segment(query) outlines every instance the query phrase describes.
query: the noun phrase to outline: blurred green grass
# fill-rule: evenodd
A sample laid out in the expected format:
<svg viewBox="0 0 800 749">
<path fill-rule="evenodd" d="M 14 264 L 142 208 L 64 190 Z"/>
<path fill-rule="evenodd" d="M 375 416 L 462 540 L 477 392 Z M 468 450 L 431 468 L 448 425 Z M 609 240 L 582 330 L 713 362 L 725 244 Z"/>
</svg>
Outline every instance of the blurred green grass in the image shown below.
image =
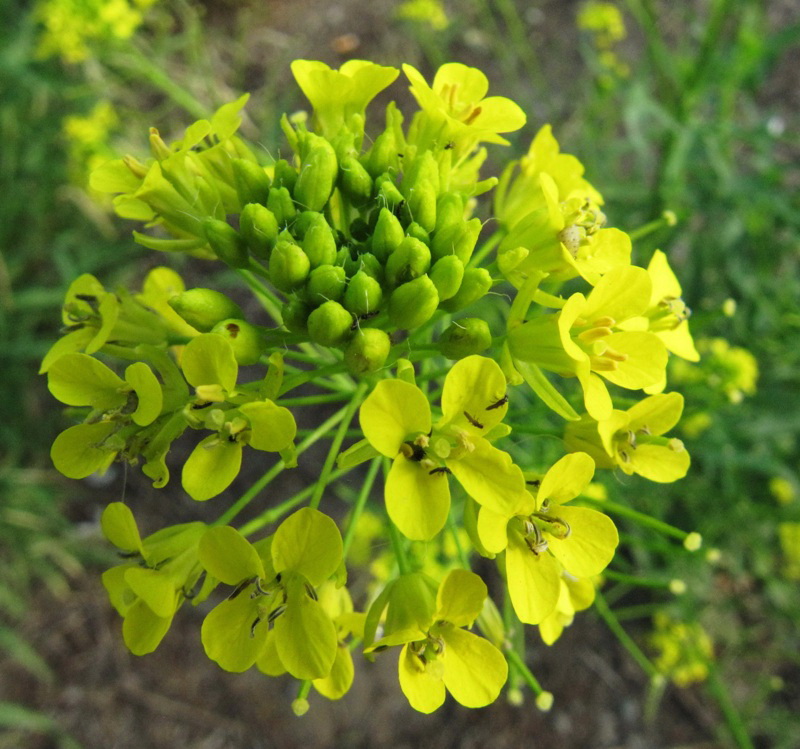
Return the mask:
<svg viewBox="0 0 800 749">
<path fill-rule="evenodd" d="M 254 91 L 243 132 L 272 155 L 279 146 L 278 114 L 304 105 L 289 80 L 288 62 L 295 57 L 320 57 L 337 66 L 349 55 L 396 65 L 407 60 L 429 73 L 441 62 L 456 59 L 485 69 L 496 92 L 516 98 L 532 116 L 524 137 L 550 121 L 565 150 L 581 157 L 590 180 L 605 194 L 611 224 L 634 230 L 671 209 L 679 219 L 675 228 L 664 227 L 634 244 L 637 262 L 645 263 L 656 246 L 668 250 L 692 309 L 694 337 L 723 337 L 755 354 L 761 371 L 756 394 L 735 405 L 699 386 L 687 387 L 687 413 L 703 411 L 714 398 L 713 426 L 687 442 L 694 463 L 689 476 L 674 486 L 656 487 L 641 482 L 623 487 L 624 494 L 636 493 L 636 506 L 682 528 L 699 531 L 722 555 L 715 568 L 643 546 L 622 562 L 632 573 L 690 580 L 688 593 L 674 601 L 651 599 L 682 617 L 700 620 L 717 643 L 717 665 L 709 689 L 722 708 L 736 745 L 790 748 L 799 745 L 796 625 L 800 612 L 797 581 L 785 578 L 778 523 L 800 520 L 799 419 L 794 405 L 800 396 L 800 199 L 800 87 L 790 60 L 800 44 L 800 14 L 791 0 L 766 4 L 755 0 L 711 0 L 677 4 L 661 0 L 628 0 L 618 3 L 629 33 L 612 50 L 628 74 L 611 74 L 601 48 L 575 26 L 579 2 L 471 1 L 449 5 L 450 25 L 438 30 L 424 23 L 392 20 L 391 2 L 372 7 L 350 0 L 335 18 L 312 2 L 296 17 L 280 4 L 237 3 L 220 7 L 178 0 L 156 4 L 134 39 L 97 45 L 94 56 L 79 66 L 34 58 L 39 28 L 26 1 L 7 0 L 0 16 L 0 348 L 3 370 L 0 404 L 0 469 L 4 499 L 0 538 L 17 602 L 36 583 L 77 569 L 46 555 L 35 563 L 29 549 L 47 540 L 68 551 L 75 530 L 54 511 L 64 499 L 46 457 L 60 417 L 36 371 L 40 358 L 58 334 L 60 301 L 68 283 L 82 272 L 96 273 L 109 285 L 138 276 L 155 261 L 128 238 L 129 227 L 108 219 L 70 179 L 64 117 L 87 114 L 99 99 L 112 101 L 121 124 L 112 141 L 114 149 L 143 153 L 147 127 L 155 121 L 177 129 L 244 90 Z M 25 510 L 49 521 L 21 534 L 13 522 L 22 487 L 36 495 Z M 773 477 L 785 478 L 797 498 L 780 505 L 767 489 Z M 13 638 L 20 604 L 5 612 L 5 638 Z M 636 592 L 619 583 L 613 598 L 639 602 Z M 726 298 L 738 304 L 733 318 L 721 312 Z M 520 154 L 528 145 L 519 137 L 511 147 Z M 345 20 L 363 14 L 359 27 Z"/>
</svg>

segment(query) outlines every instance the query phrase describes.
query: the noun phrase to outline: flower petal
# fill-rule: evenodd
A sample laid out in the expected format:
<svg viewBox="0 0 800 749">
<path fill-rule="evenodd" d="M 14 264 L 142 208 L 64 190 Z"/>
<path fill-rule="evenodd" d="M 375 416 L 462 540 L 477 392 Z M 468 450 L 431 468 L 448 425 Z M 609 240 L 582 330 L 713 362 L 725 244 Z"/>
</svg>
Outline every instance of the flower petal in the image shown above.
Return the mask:
<svg viewBox="0 0 800 749">
<path fill-rule="evenodd" d="M 466 707 L 472 708 L 483 707 L 495 701 L 507 679 L 508 665 L 502 653 L 486 639 L 465 630 L 452 627 L 442 628 L 441 634 L 446 646 L 441 657 L 444 663 L 444 684 L 455 700 Z"/>
<path fill-rule="evenodd" d="M 588 508 L 578 507 L 560 507 L 556 510 L 558 516 L 569 524 L 572 533 L 565 539 L 558 539 L 548 534 L 547 538 L 550 550 L 568 572 L 577 577 L 589 577 L 600 573 L 613 558 L 619 539 L 617 530 L 612 520 L 604 514 Z"/>
<path fill-rule="evenodd" d="M 483 435 L 502 421 L 508 408 L 507 403 L 497 406 L 506 395 L 506 379 L 499 365 L 493 360 L 486 357 L 476 355 L 466 357 L 455 363 L 445 378 L 441 401 L 443 417 L 438 426 L 454 424 L 465 430 Z M 476 422 L 483 426 L 476 427 Z"/>
<path fill-rule="evenodd" d="M 382 380 L 365 400 L 361 406 L 359 414 L 360 424 L 365 437 L 381 454 L 393 458 L 397 455 L 403 442 L 407 437 L 421 433 L 428 434 L 431 428 L 431 419 L 430 406 L 426 397 L 417 386 L 401 380 Z"/>
<path fill-rule="evenodd" d="M 455 569 L 450 571 L 440 585 L 437 596 L 437 610 L 434 619 L 449 622 L 457 627 L 471 626 L 480 613 L 488 593 L 486 585 L 478 575 L 469 571 L 461 569 Z"/>
<path fill-rule="evenodd" d="M 561 458 L 549 469 L 543 478 L 537 494 L 537 506 L 541 507 L 545 500 L 550 500 L 559 504 L 566 502 L 578 496 L 593 478 L 595 469 L 595 462 L 589 455 L 583 452 L 575 452 Z"/>
<path fill-rule="evenodd" d="M 512 532 L 509 538 L 509 545 L 506 551 L 506 573 L 509 594 L 515 611 L 522 622 L 530 624 L 538 624 L 553 611 L 557 602 L 560 584 L 561 564 L 547 552 L 536 554 L 529 549 L 518 532 Z"/>
<path fill-rule="evenodd" d="M 444 526 L 449 512 L 450 502 L 449 484 L 446 474 L 430 474 L 420 463 L 406 458 L 401 455 L 395 459 L 387 477 L 385 488 L 386 509 L 391 519 L 402 533 L 409 539 L 423 541 L 432 539 Z"/>
<path fill-rule="evenodd" d="M 399 680 L 401 688 L 412 708 L 420 712 L 428 714 L 438 709 L 444 702 L 446 691 L 442 680 L 431 675 L 428 671 L 425 664 L 411 651 L 407 643 L 402 649 L 399 660 Z"/>
</svg>

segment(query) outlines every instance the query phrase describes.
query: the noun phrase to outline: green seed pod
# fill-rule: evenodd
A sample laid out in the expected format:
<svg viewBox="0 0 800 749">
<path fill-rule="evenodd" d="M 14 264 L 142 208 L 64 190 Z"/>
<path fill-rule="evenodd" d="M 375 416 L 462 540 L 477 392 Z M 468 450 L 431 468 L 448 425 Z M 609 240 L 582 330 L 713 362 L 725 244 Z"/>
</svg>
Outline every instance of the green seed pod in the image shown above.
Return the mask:
<svg viewBox="0 0 800 749">
<path fill-rule="evenodd" d="M 382 174 L 390 170 L 398 171 L 398 153 L 396 141 L 392 128 L 388 128 L 376 138 L 372 146 L 363 158 L 362 162 L 370 175 L 376 179 Z"/>
<path fill-rule="evenodd" d="M 306 284 L 306 292 L 312 305 L 317 306 L 328 300 L 339 301 L 344 293 L 347 285 L 347 278 L 343 267 L 327 264 L 313 269 L 310 274 Z"/>
<path fill-rule="evenodd" d="M 212 218 L 205 218 L 202 223 L 202 229 L 208 243 L 219 259 L 234 268 L 243 268 L 249 265 L 249 255 L 245 240 L 234 228 L 224 221 Z"/>
<path fill-rule="evenodd" d="M 360 375 L 375 372 L 383 366 L 389 354 L 391 347 L 391 340 L 385 331 L 375 328 L 367 328 L 356 332 L 346 348 L 344 354 L 344 360 L 351 374 Z"/>
<path fill-rule="evenodd" d="M 462 261 L 455 255 L 449 255 L 438 260 L 434 263 L 429 273 L 430 277 L 437 289 L 440 301 L 448 300 L 457 293 L 462 283 L 465 270 Z"/>
<path fill-rule="evenodd" d="M 381 208 L 371 241 L 371 249 L 373 254 L 381 261 L 385 262 L 389 255 L 397 249 L 404 238 L 404 232 L 401 224 L 398 218 L 387 208 Z"/>
<path fill-rule="evenodd" d="M 249 203 L 258 203 L 266 205 L 271 185 L 271 181 L 264 168 L 254 162 L 243 159 L 232 159 L 231 163 L 234 179 L 235 188 L 241 205 L 245 205 Z"/>
<path fill-rule="evenodd" d="M 218 323 L 210 332 L 222 335 L 231 343 L 237 363 L 241 365 L 252 365 L 257 363 L 266 350 L 266 344 L 261 333 L 257 327 L 245 321 L 237 319 L 230 319 Z"/>
<path fill-rule="evenodd" d="M 339 169 L 338 184 L 343 194 L 357 207 L 365 205 L 371 198 L 373 186 L 372 178 L 362 164 L 354 156 L 346 156 L 341 160 Z"/>
<path fill-rule="evenodd" d="M 396 288 L 389 299 L 389 317 L 392 324 L 401 329 L 413 329 L 418 327 L 429 320 L 435 312 L 439 302 L 437 290 L 433 283 L 427 275 L 423 275 Z"/>
<path fill-rule="evenodd" d="M 291 193 L 293 192 L 298 178 L 298 173 L 296 169 L 283 158 L 275 162 L 274 168 L 273 187 L 278 188 L 284 187 Z"/>
<path fill-rule="evenodd" d="M 335 346 L 344 342 L 351 334 L 351 328 L 353 321 L 352 315 L 340 304 L 335 301 L 327 301 L 311 312 L 308 318 L 308 330 L 311 340 L 318 344 L 326 346 Z"/>
<path fill-rule="evenodd" d="M 377 311 L 380 307 L 383 297 L 382 289 L 378 281 L 362 269 L 351 278 L 344 295 L 344 305 L 347 310 L 358 317 L 369 315 Z"/>
<path fill-rule="evenodd" d="M 337 179 L 338 165 L 335 151 L 328 141 L 321 137 L 308 133 L 310 141 L 310 147 L 302 163 L 299 175 L 293 193 L 295 201 L 304 208 L 314 211 L 322 210 L 330 197 Z"/>
<path fill-rule="evenodd" d="M 406 235 L 413 237 L 423 242 L 426 246 L 430 246 L 430 235 L 419 223 L 411 221 L 406 228 Z"/>
<path fill-rule="evenodd" d="M 452 322 L 439 339 L 439 346 L 443 355 L 451 359 L 459 359 L 483 352 L 491 346 L 492 337 L 488 324 L 481 318 L 464 318 L 457 321 Z"/>
<path fill-rule="evenodd" d="M 284 292 L 290 292 L 304 285 L 309 274 L 311 266 L 309 259 L 300 246 L 288 241 L 280 239 L 274 248 L 270 256 L 269 265 L 269 271 L 270 279 L 274 286 Z"/>
<path fill-rule="evenodd" d="M 449 312 L 454 312 L 464 308 L 481 298 L 492 288 L 492 278 L 488 271 L 482 268 L 469 268 L 465 270 L 461 286 L 455 295 L 441 304 L 441 308 Z"/>
<path fill-rule="evenodd" d="M 305 233 L 302 243 L 303 248 L 309 259 L 312 268 L 335 263 L 337 254 L 337 247 L 333 232 L 323 218 L 321 222 L 316 222 L 309 227 Z"/>
<path fill-rule="evenodd" d="M 273 213 L 263 205 L 256 203 L 248 203 L 242 210 L 240 217 L 240 231 L 251 253 L 261 259 L 268 260 L 271 251 L 278 239 L 278 223 Z"/>
<path fill-rule="evenodd" d="M 385 264 L 386 282 L 390 287 L 394 287 L 419 277 L 426 273 L 430 266 L 431 254 L 427 246 L 413 237 L 406 237 L 395 252 L 391 254 Z"/>
<path fill-rule="evenodd" d="M 290 194 L 287 188 L 283 187 L 279 188 L 271 187 L 268 195 L 267 206 L 274 215 L 280 227 L 285 227 L 293 221 L 296 215 L 296 210 Z"/>
<path fill-rule="evenodd" d="M 308 304 L 297 298 L 293 298 L 283 305 L 281 311 L 283 324 L 290 332 L 297 333 L 308 333 L 307 321 L 312 309 Z"/>
<path fill-rule="evenodd" d="M 482 223 L 479 218 L 474 218 L 469 221 L 451 225 L 446 227 L 440 232 L 434 233 L 431 244 L 432 257 L 437 260 L 448 255 L 455 254 L 465 264 L 469 261 L 482 228 Z"/>
<path fill-rule="evenodd" d="M 403 209 L 403 214 L 410 221 L 418 223 L 428 232 L 432 232 L 436 224 L 436 204 L 437 192 L 432 182 L 418 182 L 416 186 L 411 190 Z"/>
<path fill-rule="evenodd" d="M 240 307 L 225 295 L 215 290 L 202 288 L 193 288 L 168 298 L 168 303 L 182 319 L 201 332 L 209 332 L 218 322 L 230 319 L 243 319 L 244 315 Z"/>
<path fill-rule="evenodd" d="M 437 202 L 437 215 L 435 231 L 438 232 L 442 230 L 446 227 L 455 224 L 461 224 L 464 220 L 464 204 L 462 196 L 458 193 L 446 192 L 439 195 Z"/>
</svg>

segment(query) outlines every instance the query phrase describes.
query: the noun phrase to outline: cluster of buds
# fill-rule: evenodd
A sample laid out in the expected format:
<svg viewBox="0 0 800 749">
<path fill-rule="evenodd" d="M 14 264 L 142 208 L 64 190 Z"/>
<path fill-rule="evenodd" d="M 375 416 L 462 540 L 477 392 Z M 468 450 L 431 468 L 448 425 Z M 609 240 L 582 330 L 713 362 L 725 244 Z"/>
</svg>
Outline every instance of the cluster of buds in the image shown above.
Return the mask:
<svg viewBox="0 0 800 749">
<path fill-rule="evenodd" d="M 151 158 L 113 160 L 94 173 L 92 187 L 113 194 L 118 214 L 146 222 L 156 233 L 135 233 L 136 241 L 155 250 L 220 261 L 246 282 L 275 324 L 257 326 L 232 299 L 212 288 L 186 288 L 179 275 L 165 266 L 150 271 L 139 294 L 107 290 L 91 275 L 75 280 L 63 305 L 65 333 L 42 362 L 52 392 L 78 419 L 52 445 L 53 464 L 68 477 L 83 478 L 117 460 L 141 466 L 157 488 L 167 484 L 169 448 L 185 431 L 203 433 L 181 469 L 182 488 L 198 502 L 226 494 L 251 449 L 280 456 L 263 477 L 212 524 L 190 523 L 159 530 L 142 539 L 130 509 L 116 502 L 103 513 L 103 531 L 129 559 L 103 576 L 112 603 L 123 618 L 124 641 L 138 655 L 155 650 L 183 602 L 202 604 L 224 585 L 231 589 L 206 615 L 200 635 L 207 655 L 226 670 L 289 674 L 302 682 L 295 710 L 303 712 L 310 687 L 332 700 L 345 695 L 354 677 L 352 649 L 360 643 L 368 659 L 397 647 L 400 686 L 415 710 L 437 710 L 448 692 L 467 708 L 490 704 L 509 680 L 512 697 L 527 682 L 544 710 L 552 701 L 525 664 L 521 625 L 537 625 L 543 641 L 552 645 L 577 612 L 589 607 L 621 537 L 592 488 L 596 469 L 617 470 L 663 483 L 683 477 L 691 460 L 681 440 L 667 435 L 682 415 L 683 398 L 665 391 L 669 355 L 697 360 L 679 284 L 661 251 L 643 268 L 631 265 L 631 238 L 607 225 L 602 196 L 584 177 L 581 163 L 560 149 L 548 126 L 538 131 L 526 156 L 507 165 L 500 179 L 479 177 L 487 143 L 508 144 L 500 134 L 522 128 L 526 116 L 513 101 L 488 94 L 483 73 L 453 62 L 440 68 L 430 86 L 415 68 L 403 66 L 419 108 L 407 125 L 394 103 L 387 105 L 384 130 L 367 139 L 365 109 L 400 71 L 363 61 L 350 61 L 336 71 L 319 62 L 297 61 L 291 67 L 314 112 L 280 121 L 293 155 L 264 166 L 238 134 L 246 95 L 191 126 L 171 145 L 151 130 Z M 304 451 L 324 438 L 332 445 L 312 484 L 268 507 L 239 529 L 230 523 L 281 471 L 294 467 Z M 513 432 L 529 440 L 546 408 L 565 419 L 561 452 L 535 462 Z M 369 462 L 358 493 L 339 487 L 352 506 L 345 532 L 318 507 L 337 477 Z M 339 403 L 340 409 L 302 434 L 291 409 Z M 372 569 L 368 598 L 350 597 L 347 565 Z M 476 198 L 495 187 L 493 235 L 484 239 Z M 471 554 L 494 561 L 500 585 L 490 585 L 472 570 Z M 384 503 L 368 506 L 382 467 Z M 500 608 L 488 590 L 504 589 L 508 602 Z M 619 388 L 626 392 L 626 410 L 614 407 Z M 272 532 L 252 542 L 248 537 L 274 524 Z M 119 374 L 104 361 L 125 362 Z M 648 396 L 630 406 L 635 390 Z M 503 291 L 480 303 L 496 285 Z M 380 554 L 368 549 L 380 537 Z"/>
</svg>

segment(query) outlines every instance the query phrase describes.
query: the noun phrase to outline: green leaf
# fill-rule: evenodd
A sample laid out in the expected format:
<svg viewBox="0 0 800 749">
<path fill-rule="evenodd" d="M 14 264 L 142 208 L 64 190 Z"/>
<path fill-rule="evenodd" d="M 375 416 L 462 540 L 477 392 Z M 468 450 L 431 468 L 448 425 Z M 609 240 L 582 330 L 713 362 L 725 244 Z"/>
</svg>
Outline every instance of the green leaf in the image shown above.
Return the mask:
<svg viewBox="0 0 800 749">
<path fill-rule="evenodd" d="M 292 571 L 303 575 L 312 586 L 317 586 L 334 574 L 341 560 L 343 551 L 341 536 L 335 522 L 328 516 L 312 508 L 303 508 L 284 520 L 275 533 L 272 544 L 272 556 L 276 572 Z"/>
<path fill-rule="evenodd" d="M 125 382 L 103 363 L 83 353 L 71 353 L 62 356 L 52 364 L 48 372 L 48 386 L 53 396 L 63 403 L 73 406 L 88 406 L 105 411 L 124 405 L 128 397 L 121 391 L 126 388 Z"/>
<path fill-rule="evenodd" d="M 225 391 L 230 392 L 235 388 L 238 372 L 238 367 L 232 347 L 228 339 L 218 334 L 206 333 L 193 338 L 186 346 L 181 357 L 181 367 L 188 382 L 195 387 L 205 385 L 220 384 Z"/>
<path fill-rule="evenodd" d="M 123 551 L 143 553 L 142 542 L 134 516 L 129 507 L 121 502 L 113 502 L 106 507 L 101 517 L 101 528 L 104 535 L 112 544 Z"/>
<path fill-rule="evenodd" d="M 540 368 L 532 363 L 515 360 L 514 365 L 537 396 L 552 410 L 568 421 L 577 421 L 580 417 L 564 397 L 547 378 Z"/>
<path fill-rule="evenodd" d="M 82 424 L 71 427 L 58 435 L 51 448 L 51 458 L 56 469 L 66 477 L 76 479 L 84 478 L 94 473 L 106 470 L 115 457 L 117 451 L 102 446 L 103 441 L 112 435 L 118 429 L 115 424 L 108 422 L 100 422 L 89 424 Z"/>
<path fill-rule="evenodd" d="M 152 423 L 160 415 L 163 405 L 163 395 L 160 383 L 148 365 L 143 362 L 137 362 L 127 367 L 125 374 L 125 380 L 136 393 L 138 400 L 138 405 L 132 416 L 133 421 L 140 426 L 146 426 Z"/>
<path fill-rule="evenodd" d="M 199 541 L 199 559 L 204 568 L 213 576 L 228 585 L 237 585 L 244 580 L 256 576 L 260 578 L 266 577 L 264 567 L 255 547 L 251 544 L 235 529 L 229 526 L 210 527 Z"/>
<path fill-rule="evenodd" d="M 469 571 L 460 569 L 455 569 L 450 571 L 439 587 L 437 598 L 437 611 L 434 619 L 450 622 L 457 627 L 471 626 L 480 613 L 488 593 L 486 585 L 478 575 Z"/>
<path fill-rule="evenodd" d="M 182 487 L 194 500 L 205 501 L 218 495 L 229 486 L 239 473 L 242 457 L 242 447 L 240 443 L 221 439 L 216 434 L 208 436 L 198 444 L 185 463 L 182 472 Z"/>
</svg>

